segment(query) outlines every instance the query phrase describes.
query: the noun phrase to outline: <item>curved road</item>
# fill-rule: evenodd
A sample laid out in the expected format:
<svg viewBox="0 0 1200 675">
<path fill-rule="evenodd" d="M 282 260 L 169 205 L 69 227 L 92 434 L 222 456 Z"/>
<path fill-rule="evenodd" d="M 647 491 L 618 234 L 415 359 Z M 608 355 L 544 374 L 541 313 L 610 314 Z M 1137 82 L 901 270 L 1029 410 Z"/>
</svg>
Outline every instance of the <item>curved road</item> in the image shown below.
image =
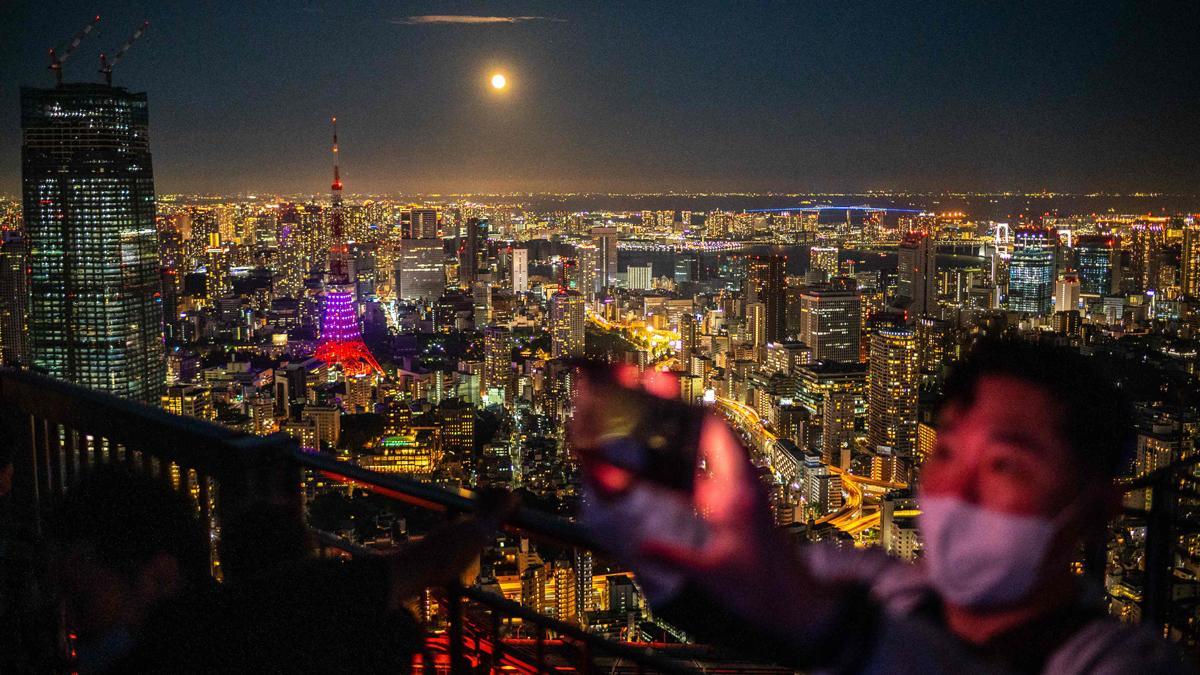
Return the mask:
<svg viewBox="0 0 1200 675">
<path fill-rule="evenodd" d="M 892 489 L 905 488 L 905 484 L 878 480 L 854 474 L 835 466 L 829 466 L 830 472 L 841 476 L 844 493 L 844 502 L 841 508 L 816 520 L 816 524 L 830 524 L 842 531 L 852 534 L 858 534 L 878 523 L 880 515 L 877 510 L 869 514 L 862 513 L 866 497 L 877 503 L 880 494 Z M 724 397 L 717 397 L 716 404 L 730 414 L 729 418 L 755 441 L 755 451 L 764 457 L 769 444 L 778 439 L 762 422 L 757 412 L 748 406 Z"/>
</svg>

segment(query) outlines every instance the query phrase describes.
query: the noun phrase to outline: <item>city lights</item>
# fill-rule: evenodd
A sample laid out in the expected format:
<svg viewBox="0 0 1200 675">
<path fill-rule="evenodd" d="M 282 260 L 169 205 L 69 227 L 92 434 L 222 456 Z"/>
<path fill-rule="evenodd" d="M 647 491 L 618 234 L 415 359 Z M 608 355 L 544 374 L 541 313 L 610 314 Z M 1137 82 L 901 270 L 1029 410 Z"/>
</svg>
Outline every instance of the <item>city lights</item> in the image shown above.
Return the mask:
<svg viewBox="0 0 1200 675">
<path fill-rule="evenodd" d="M 189 3 L 163 3 L 150 18 L 81 16 L 64 25 L 47 9 L 16 45 L 0 197 L 0 418 L 11 452 L 0 454 L 0 546 L 14 602 L 2 603 L 0 671 L 622 672 L 788 673 L 843 669 L 1005 672 L 1086 664 L 1103 672 L 1178 672 L 1177 652 L 1200 651 L 1200 201 L 1194 157 L 1196 93 L 1183 85 L 1199 60 L 1190 18 L 1148 2 L 1134 31 L 1109 11 L 1033 13 L 1001 3 L 967 3 L 947 26 L 942 7 L 735 5 L 702 2 L 703 11 L 668 14 L 668 4 L 491 6 L 472 14 L 384 14 L 349 3 L 261 15 L 235 2 L 216 20 Z M 115 19 L 124 43 L 95 45 Z"/>
</svg>

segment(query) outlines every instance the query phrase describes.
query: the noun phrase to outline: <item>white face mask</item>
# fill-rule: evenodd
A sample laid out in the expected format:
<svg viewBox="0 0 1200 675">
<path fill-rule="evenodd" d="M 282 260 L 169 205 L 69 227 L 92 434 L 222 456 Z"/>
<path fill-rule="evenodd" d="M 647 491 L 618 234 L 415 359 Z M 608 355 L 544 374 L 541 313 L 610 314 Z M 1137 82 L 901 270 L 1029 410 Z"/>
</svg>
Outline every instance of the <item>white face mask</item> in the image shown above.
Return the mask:
<svg viewBox="0 0 1200 675">
<path fill-rule="evenodd" d="M 983 508 L 952 496 L 922 496 L 919 501 L 921 512 L 918 521 L 924 542 L 924 558 L 931 584 L 944 600 L 955 605 L 976 609 L 998 607 L 1015 604 L 1026 597 L 1039 579 L 1046 556 L 1061 525 L 1074 509 L 1070 506 L 1053 519 L 1042 516 L 1011 514 Z"/>
</svg>

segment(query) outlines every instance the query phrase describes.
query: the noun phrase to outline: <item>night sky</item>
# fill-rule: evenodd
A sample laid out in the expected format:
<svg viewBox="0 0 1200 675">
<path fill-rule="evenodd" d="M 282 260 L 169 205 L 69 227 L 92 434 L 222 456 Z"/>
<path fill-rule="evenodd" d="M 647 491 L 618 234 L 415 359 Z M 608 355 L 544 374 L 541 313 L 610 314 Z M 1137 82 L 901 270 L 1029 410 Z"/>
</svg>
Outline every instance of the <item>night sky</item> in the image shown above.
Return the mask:
<svg viewBox="0 0 1200 675">
<path fill-rule="evenodd" d="M 855 191 L 873 189 L 1200 191 L 1200 2 L 816 2 L 453 2 L 146 2 L 109 0 L 0 3 L 0 193 L 16 194 L 20 185 L 18 85 L 50 86 L 45 49 L 65 41 L 97 12 L 103 21 L 66 66 L 67 79 L 98 81 L 96 54 L 119 46 L 143 18 L 153 25 L 116 68 L 115 83 L 148 93 L 158 191 L 327 191 L 329 115 L 339 116 L 346 192 L 529 190 L 651 191 L 702 190 Z M 505 71 L 513 87 L 499 96 L 487 88 L 492 71 Z"/>
</svg>

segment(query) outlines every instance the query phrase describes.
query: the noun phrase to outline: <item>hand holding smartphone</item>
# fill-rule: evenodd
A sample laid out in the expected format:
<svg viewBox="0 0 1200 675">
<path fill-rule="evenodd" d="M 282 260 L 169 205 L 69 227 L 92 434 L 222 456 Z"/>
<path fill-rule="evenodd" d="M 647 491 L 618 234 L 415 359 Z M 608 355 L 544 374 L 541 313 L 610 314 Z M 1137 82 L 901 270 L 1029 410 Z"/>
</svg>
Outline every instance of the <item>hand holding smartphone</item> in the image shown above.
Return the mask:
<svg viewBox="0 0 1200 675">
<path fill-rule="evenodd" d="M 636 371 L 622 371 L 605 364 L 584 361 L 579 367 L 579 392 L 571 434 L 572 446 L 585 464 L 585 470 L 612 468 L 624 470 L 638 479 L 648 481 L 676 491 L 691 493 L 695 483 L 700 435 L 706 415 L 704 410 L 650 392 L 629 374 Z M 662 373 L 658 377 L 671 377 Z"/>
</svg>

